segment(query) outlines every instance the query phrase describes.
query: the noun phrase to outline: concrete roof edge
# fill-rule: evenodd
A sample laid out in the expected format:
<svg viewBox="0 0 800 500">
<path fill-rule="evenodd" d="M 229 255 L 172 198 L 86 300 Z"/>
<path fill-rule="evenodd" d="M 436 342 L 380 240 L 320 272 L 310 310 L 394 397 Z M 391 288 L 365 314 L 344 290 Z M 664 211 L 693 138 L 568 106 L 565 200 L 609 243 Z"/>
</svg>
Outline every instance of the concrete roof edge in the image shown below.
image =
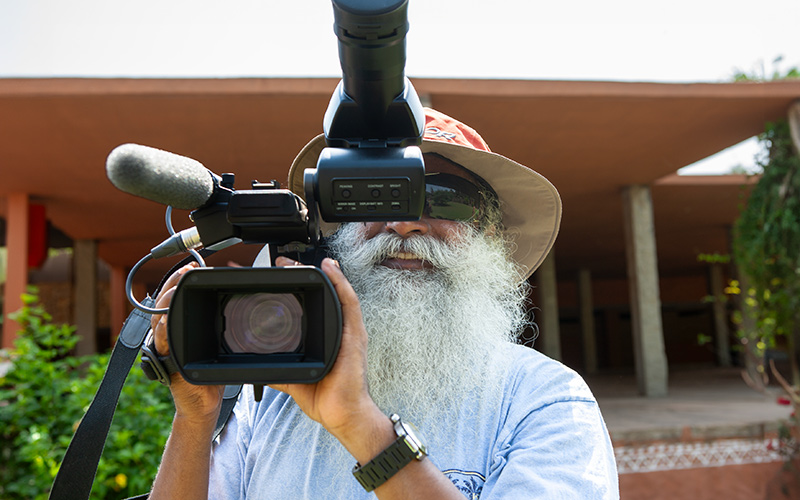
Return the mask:
<svg viewBox="0 0 800 500">
<path fill-rule="evenodd" d="M 418 92 L 427 94 L 446 93 L 452 95 L 477 95 L 515 97 L 613 97 L 636 98 L 648 97 L 703 98 L 737 98 L 750 97 L 757 98 L 800 99 L 800 79 L 766 82 L 684 83 L 535 80 L 411 78 Z M 280 78 L 0 78 L 0 97 L 59 95 L 209 94 L 330 94 L 338 82 L 338 78 L 322 77 Z"/>
<path fill-rule="evenodd" d="M 0 78 L 0 98 L 32 96 L 77 96 L 100 95 L 136 95 L 213 94 L 220 95 L 275 94 L 316 95 L 323 94 L 330 95 L 340 79 L 330 78 L 200 78 L 196 79 L 136 78 Z"/>
<path fill-rule="evenodd" d="M 744 98 L 748 97 L 761 98 L 800 98 L 800 79 L 769 82 L 684 83 L 623 82 L 603 81 L 512 80 L 472 79 L 451 79 L 411 78 L 419 93 L 447 93 L 453 95 L 476 95 L 518 97 L 585 97 L 662 98 L 670 97 L 681 98 Z"/>
</svg>

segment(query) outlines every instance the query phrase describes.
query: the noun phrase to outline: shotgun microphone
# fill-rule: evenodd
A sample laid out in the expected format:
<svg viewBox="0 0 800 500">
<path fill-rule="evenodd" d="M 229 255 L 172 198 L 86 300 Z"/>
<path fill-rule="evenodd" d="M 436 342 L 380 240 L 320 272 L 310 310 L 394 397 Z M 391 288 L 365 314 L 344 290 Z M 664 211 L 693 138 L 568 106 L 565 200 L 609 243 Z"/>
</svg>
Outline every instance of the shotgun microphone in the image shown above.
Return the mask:
<svg viewBox="0 0 800 500">
<path fill-rule="evenodd" d="M 127 193 L 179 209 L 192 210 L 203 206 L 211 199 L 222 179 L 195 160 L 155 148 L 134 144 L 123 144 L 114 149 L 107 158 L 106 167 L 107 176 L 114 186 Z"/>
</svg>

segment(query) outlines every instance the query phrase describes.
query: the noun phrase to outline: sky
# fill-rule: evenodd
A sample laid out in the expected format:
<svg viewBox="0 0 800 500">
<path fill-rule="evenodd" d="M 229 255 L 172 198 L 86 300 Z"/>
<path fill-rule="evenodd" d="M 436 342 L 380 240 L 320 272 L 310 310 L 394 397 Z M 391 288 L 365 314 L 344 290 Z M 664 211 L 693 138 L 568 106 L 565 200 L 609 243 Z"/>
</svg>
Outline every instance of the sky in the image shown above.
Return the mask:
<svg viewBox="0 0 800 500">
<path fill-rule="evenodd" d="M 672 83 L 729 81 L 738 70 L 757 75 L 800 65 L 800 39 L 797 34 L 800 0 L 672 0 L 668 2 L 647 2 L 640 0 L 550 0 L 410 0 L 406 74 L 410 77 L 532 79 L 602 81 L 639 81 Z M 0 77 L 341 77 L 330 0 L 139 0 L 131 3 L 112 0 L 0 0 Z M 758 145 L 753 140 L 693 167 L 695 173 L 717 173 L 738 165 L 752 169 Z"/>
</svg>

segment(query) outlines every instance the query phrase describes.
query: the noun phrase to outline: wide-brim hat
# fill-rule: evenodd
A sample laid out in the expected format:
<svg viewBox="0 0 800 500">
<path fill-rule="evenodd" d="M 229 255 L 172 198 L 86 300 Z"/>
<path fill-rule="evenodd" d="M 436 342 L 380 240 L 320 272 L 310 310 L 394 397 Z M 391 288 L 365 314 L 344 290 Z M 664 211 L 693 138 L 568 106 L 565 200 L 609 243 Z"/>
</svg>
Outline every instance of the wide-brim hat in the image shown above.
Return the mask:
<svg viewBox="0 0 800 500">
<path fill-rule="evenodd" d="M 426 124 L 421 149 L 423 153 L 436 153 L 469 170 L 490 184 L 499 197 L 504 231 L 514 243 L 512 257 L 523 269 L 526 279 L 536 270 L 552 248 L 559 230 L 561 215 L 561 201 L 557 190 L 547 179 L 537 172 L 503 156 L 492 152 L 477 132 L 459 121 L 433 109 L 425 108 Z M 315 168 L 322 149 L 326 147 L 324 135 L 319 135 L 313 139 L 302 149 L 293 162 L 289 171 L 288 188 L 303 197 L 303 173 L 306 168 Z M 327 234 L 337 226 L 323 223 L 323 232 Z"/>
</svg>

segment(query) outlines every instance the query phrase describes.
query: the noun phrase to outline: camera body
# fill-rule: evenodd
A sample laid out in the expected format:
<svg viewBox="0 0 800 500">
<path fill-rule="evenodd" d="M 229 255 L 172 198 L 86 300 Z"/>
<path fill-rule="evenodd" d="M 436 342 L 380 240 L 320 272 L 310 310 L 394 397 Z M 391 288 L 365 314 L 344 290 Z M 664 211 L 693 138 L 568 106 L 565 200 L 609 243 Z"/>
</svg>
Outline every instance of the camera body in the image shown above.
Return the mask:
<svg viewBox="0 0 800 500">
<path fill-rule="evenodd" d="M 325 254 L 319 221 L 333 222 L 415 220 L 421 217 L 425 196 L 424 163 L 420 148 L 425 122 L 424 111 L 412 84 L 404 77 L 407 0 L 378 1 L 332 0 L 343 78 L 334 92 L 323 120 L 326 143 L 315 168 L 304 171 L 304 199 L 276 184 L 253 183 L 251 190 L 235 191 L 233 174 L 224 174 L 215 185 L 213 197 L 190 214 L 205 248 L 231 241 L 270 245 L 270 249 L 288 245 L 305 251 L 299 260 L 306 264 L 318 263 Z M 229 384 L 312 383 L 321 379 L 332 369 L 341 341 L 342 319 L 339 301 L 329 280 L 319 268 L 307 265 L 286 268 L 199 268 L 185 273 L 179 282 L 169 308 L 168 321 L 170 352 L 185 380 L 195 384 Z"/>
</svg>

